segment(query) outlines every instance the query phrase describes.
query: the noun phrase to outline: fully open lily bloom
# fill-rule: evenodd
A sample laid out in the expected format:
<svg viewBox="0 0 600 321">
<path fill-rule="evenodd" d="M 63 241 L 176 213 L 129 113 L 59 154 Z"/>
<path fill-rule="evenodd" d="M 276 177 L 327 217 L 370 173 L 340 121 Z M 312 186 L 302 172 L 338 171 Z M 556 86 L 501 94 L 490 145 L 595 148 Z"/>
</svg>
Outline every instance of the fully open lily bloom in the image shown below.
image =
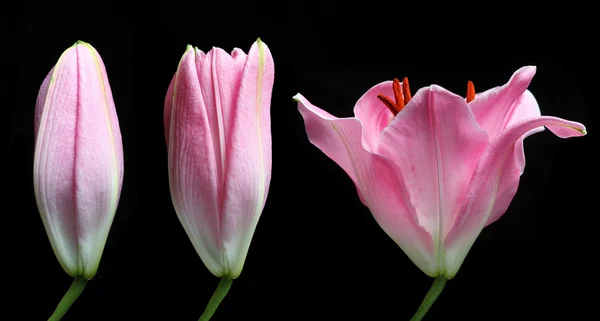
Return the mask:
<svg viewBox="0 0 600 321">
<path fill-rule="evenodd" d="M 79 41 L 64 52 L 42 83 L 37 99 L 34 123 L 35 148 L 34 157 L 34 191 L 39 211 L 52 247 L 61 265 L 68 274 L 77 278 L 92 279 L 96 273 L 119 200 L 123 177 L 123 153 L 120 129 L 111 91 L 104 64 L 98 52 L 89 44 Z"/>
<path fill-rule="evenodd" d="M 535 98 L 527 88 L 536 70 L 532 65 L 517 70 L 505 85 L 476 94 L 473 84 L 469 81 L 466 99 L 436 85 L 422 88 L 411 97 L 407 79 L 383 82 L 371 88 L 358 101 L 354 109 L 355 118 L 338 118 L 313 105 L 299 93 L 295 98 L 304 120 L 309 140 L 344 169 L 355 184 L 361 200 L 370 210 L 381 227 L 422 271 L 432 277 L 442 276 L 447 279 L 454 277 L 472 245 L 483 228 L 495 221 L 505 212 L 515 193 L 525 165 L 523 138 L 547 128 L 561 138 L 585 135 L 586 131 L 582 124 L 550 116 L 542 116 Z"/>
<path fill-rule="evenodd" d="M 270 103 L 274 77 L 274 64 L 269 48 L 259 39 L 251 47 L 247 55 L 240 49 L 234 49 L 230 54 L 219 48 L 214 48 L 206 53 L 188 46 L 180 61 L 177 71 L 172 80 L 165 99 L 164 125 L 168 151 L 168 166 L 170 189 L 175 210 L 189 238 L 206 267 L 217 277 L 237 278 L 241 273 L 252 238 L 267 197 L 271 175 L 271 157 Z"/>
</svg>

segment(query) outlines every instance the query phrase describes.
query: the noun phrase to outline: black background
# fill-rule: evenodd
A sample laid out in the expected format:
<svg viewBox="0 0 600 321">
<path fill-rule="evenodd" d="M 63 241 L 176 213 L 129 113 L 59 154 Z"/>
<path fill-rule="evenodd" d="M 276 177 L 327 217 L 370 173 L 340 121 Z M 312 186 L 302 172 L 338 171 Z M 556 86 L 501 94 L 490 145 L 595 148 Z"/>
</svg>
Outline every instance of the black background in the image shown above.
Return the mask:
<svg viewBox="0 0 600 321">
<path fill-rule="evenodd" d="M 214 46 L 230 51 L 236 46 L 247 52 L 258 36 L 269 46 L 275 60 L 275 82 L 272 99 L 273 173 L 269 195 L 242 273 L 212 320 L 310 320 L 314 319 L 409 320 L 433 281 L 421 272 L 380 228 L 358 198 L 352 182 L 340 168 L 307 140 L 302 119 L 292 98 L 299 91 L 313 103 L 339 117 L 351 117 L 354 103 L 367 89 L 381 81 L 408 76 L 413 90 L 435 83 L 464 96 L 467 80 L 473 80 L 478 91 L 504 84 L 515 70 L 524 65 L 537 65 L 537 73 L 529 89 L 535 94 L 543 113 L 585 123 L 589 135 L 563 141 L 546 130 L 525 140 L 527 164 L 517 195 L 505 215 L 482 232 L 457 275 L 447 286 L 424 320 L 538 320 L 550 316 L 576 321 L 589 309 L 586 291 L 596 273 L 597 239 L 587 231 L 593 227 L 597 209 L 591 210 L 595 185 L 592 109 L 598 101 L 591 97 L 597 69 L 589 10 L 580 6 L 533 8 L 507 4 L 478 8 L 440 7 L 431 3 L 412 9 L 402 3 L 381 5 L 369 1 L 351 5 L 344 2 L 281 2 L 272 4 L 251 1 L 236 5 L 222 1 L 184 4 L 173 1 L 126 5 L 125 1 L 114 3 L 63 4 L 55 1 L 51 3 L 22 2 L 2 11 L 2 56 L 1 64 L 2 142 L 5 156 L 2 231 L 2 320 L 46 320 L 72 282 L 54 256 L 38 213 L 33 193 L 33 111 L 39 86 L 62 52 L 79 39 L 88 42 L 98 50 L 106 66 L 118 114 L 124 147 L 125 171 L 121 200 L 97 274 L 62 320 L 197 320 L 219 281 L 200 261 L 176 216 L 170 200 L 162 115 L 165 92 L 188 42 L 206 52 Z"/>
</svg>

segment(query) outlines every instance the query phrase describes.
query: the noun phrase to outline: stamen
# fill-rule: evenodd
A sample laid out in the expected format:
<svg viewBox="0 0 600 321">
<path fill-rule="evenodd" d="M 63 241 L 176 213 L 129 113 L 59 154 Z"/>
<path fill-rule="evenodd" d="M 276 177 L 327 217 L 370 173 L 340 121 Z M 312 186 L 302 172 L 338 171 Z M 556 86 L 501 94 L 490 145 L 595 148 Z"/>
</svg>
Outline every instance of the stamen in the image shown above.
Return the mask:
<svg viewBox="0 0 600 321">
<path fill-rule="evenodd" d="M 403 89 L 404 105 L 408 104 L 412 97 L 410 91 L 408 79 L 406 76 L 403 80 L 402 85 L 403 85 Z"/>
<path fill-rule="evenodd" d="M 392 86 L 393 91 L 394 95 L 395 101 L 388 97 L 382 94 L 377 95 L 378 99 L 380 99 L 393 114 L 395 116 L 400 112 L 411 99 L 411 95 L 407 76 L 403 80 L 402 85 L 397 78 L 394 78 Z"/>
<path fill-rule="evenodd" d="M 474 100 L 476 95 L 474 86 L 473 82 L 469 81 L 468 81 L 467 85 L 466 102 L 468 103 Z"/>
<path fill-rule="evenodd" d="M 398 114 L 402 108 L 400 107 L 393 101 L 388 97 L 382 94 L 378 94 L 380 95 L 377 95 L 377 98 L 381 100 L 392 113 L 394 116 Z"/>
<path fill-rule="evenodd" d="M 394 78 L 393 83 L 393 91 L 396 105 L 401 109 L 397 111 L 399 112 L 405 105 L 404 102 L 403 93 L 403 89 L 401 88 L 400 81 L 396 78 Z"/>
</svg>

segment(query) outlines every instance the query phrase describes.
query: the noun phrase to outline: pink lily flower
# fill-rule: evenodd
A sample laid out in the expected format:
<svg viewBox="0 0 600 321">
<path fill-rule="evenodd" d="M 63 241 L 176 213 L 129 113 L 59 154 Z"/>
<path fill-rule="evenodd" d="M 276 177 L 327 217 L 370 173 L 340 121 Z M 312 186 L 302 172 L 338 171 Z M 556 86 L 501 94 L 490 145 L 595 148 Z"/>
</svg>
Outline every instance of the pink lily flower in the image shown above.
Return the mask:
<svg viewBox="0 0 600 321">
<path fill-rule="evenodd" d="M 411 98 L 407 79 L 382 82 L 368 90 L 357 102 L 354 110 L 355 118 L 338 118 L 313 105 L 299 93 L 294 98 L 304 119 L 309 140 L 343 169 L 353 181 L 363 204 L 368 207 L 381 227 L 422 271 L 432 277 L 453 278 L 482 229 L 503 215 L 516 192 L 525 164 L 523 138 L 547 128 L 560 138 L 586 135 L 586 130 L 583 124 L 549 116 L 541 116 L 539 107 L 532 93 L 527 89 L 536 71 L 536 67 L 528 66 L 517 70 L 505 85 L 476 94 L 473 84 L 469 81 L 466 99 L 436 85 L 422 88 Z"/>
<path fill-rule="evenodd" d="M 271 177 L 271 160 L 270 102 L 274 78 L 274 64 L 269 48 L 259 38 L 251 47 L 247 56 L 241 49 L 235 48 L 230 54 L 219 48 L 214 47 L 206 54 L 197 48 L 187 47 L 169 87 L 165 100 L 164 123 L 168 152 L 169 183 L 174 208 L 188 236 L 206 267 L 217 277 L 237 278 L 241 273 L 252 238 L 266 201 Z"/>
<path fill-rule="evenodd" d="M 111 91 L 104 64 L 98 52 L 88 43 L 79 41 L 64 52 L 42 83 L 37 97 L 34 124 L 35 151 L 34 156 L 34 192 L 43 223 L 55 254 L 63 269 L 71 276 L 78 278 L 92 279 L 96 273 L 120 197 L 123 178 L 123 152 L 120 129 Z"/>
</svg>

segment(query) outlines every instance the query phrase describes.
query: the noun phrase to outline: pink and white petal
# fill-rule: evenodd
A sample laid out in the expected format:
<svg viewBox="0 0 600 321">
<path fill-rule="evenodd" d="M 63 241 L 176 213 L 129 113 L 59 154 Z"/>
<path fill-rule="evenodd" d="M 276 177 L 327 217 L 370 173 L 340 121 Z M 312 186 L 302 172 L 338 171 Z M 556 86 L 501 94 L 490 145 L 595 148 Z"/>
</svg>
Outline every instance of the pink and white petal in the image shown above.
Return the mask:
<svg viewBox="0 0 600 321">
<path fill-rule="evenodd" d="M 431 239 L 428 233 L 418 225 L 413 208 L 408 201 L 400 172 L 394 172 L 385 159 L 375 154 L 371 153 L 364 147 L 361 122 L 355 118 L 336 118 L 313 105 L 299 93 L 294 98 L 298 103 L 299 110 L 304 119 L 308 140 L 334 161 L 349 175 L 356 187 L 362 202 L 368 207 L 378 223 L 382 228 L 401 248 L 417 266 L 427 274 L 433 276 L 437 270 L 433 258 Z"/>
<path fill-rule="evenodd" d="M 518 189 L 520 177 L 524 171 L 525 163 L 525 158 L 523 140 L 530 135 L 543 131 L 544 127 L 542 126 L 529 131 L 520 138 L 516 142 L 511 153 L 509 154 L 502 170 L 506 174 L 501 177 L 498 189 L 498 195 L 495 202 L 487 222 L 486 226 L 498 220 L 506 211 Z M 514 112 L 506 123 L 510 126 L 524 119 L 531 119 L 541 116 L 537 102 L 529 90 L 526 90 L 511 108 Z"/>
<path fill-rule="evenodd" d="M 586 134 L 585 128 L 582 124 L 550 116 L 542 116 L 537 118 L 525 120 L 514 124 L 508 128 L 491 142 L 481 159 L 470 183 L 465 201 L 462 205 L 460 212 L 451 230 L 446 239 L 447 267 L 446 275 L 449 279 L 455 275 L 471 247 L 488 220 L 498 196 L 500 182 L 503 175 L 514 175 L 514 173 L 505 173 L 505 163 L 513 151 L 515 143 L 525 134 L 541 126 L 545 126 L 559 137 L 564 138 L 582 136 Z"/>
<path fill-rule="evenodd" d="M 106 75 L 102 73 L 102 63 L 98 58 L 97 52 L 88 44 L 77 44 L 78 94 L 75 98 L 77 103 L 77 121 L 75 129 L 75 153 L 74 158 L 75 184 L 74 188 L 77 219 L 77 225 L 80 265 L 84 277 L 91 279 L 95 275 L 118 203 L 122 176 L 122 154 L 121 139 L 117 119 L 116 127 L 112 128 L 115 119 L 110 116 L 114 111 L 114 105 Z"/>
<path fill-rule="evenodd" d="M 40 97 L 46 92 L 44 99 L 39 99 L 37 104 L 44 103 L 36 107 L 36 113 L 40 113 L 35 145 L 34 160 L 34 191 L 39 211 L 50 242 L 57 258 L 63 268 L 69 275 L 74 277 L 80 274 L 80 263 L 78 259 L 78 251 L 77 214 L 75 204 L 74 185 L 75 146 L 78 102 L 77 101 L 77 56 L 76 45 L 68 49 L 61 55 L 55 67 L 47 88 L 40 88 Z"/>
<path fill-rule="evenodd" d="M 116 110 L 108 77 L 105 66 L 101 57 L 94 47 L 88 44 L 86 44 L 91 51 L 96 60 L 96 63 L 100 71 L 100 77 L 102 78 L 105 97 L 107 105 L 110 125 L 112 133 L 112 139 L 116 156 L 117 165 L 119 172 L 119 199 L 122 186 L 124 171 L 124 159 L 121 133 L 120 129 L 118 116 Z"/>
<path fill-rule="evenodd" d="M 355 117 L 361 121 L 363 132 L 363 142 L 365 146 L 369 151 L 373 152 L 376 150 L 380 134 L 389 124 L 394 117 L 390 110 L 377 98 L 377 95 L 382 94 L 393 99 L 394 97 L 392 86 L 392 81 L 385 81 L 370 88 L 357 102 L 354 109 Z"/>
<path fill-rule="evenodd" d="M 268 46 L 258 39 L 251 47 L 247 56 L 238 53 L 219 64 L 217 77 L 220 91 L 213 91 L 219 93 L 226 123 L 225 129 L 226 145 L 226 159 L 225 168 L 223 210 L 221 218 L 223 243 L 231 277 L 236 278 L 240 275 L 259 219 L 265 204 L 269 188 L 271 176 L 272 152 L 270 112 L 271 97 L 274 80 L 274 61 Z M 225 103 L 224 95 L 235 94 L 229 102 Z"/>
<path fill-rule="evenodd" d="M 215 152 L 214 142 L 203 97 L 203 93 L 198 80 L 194 50 L 189 46 L 182 58 L 178 69 L 173 92 L 173 103 L 171 111 L 168 156 L 169 180 L 172 199 L 177 214 L 184 228 L 200 257 L 209 270 L 216 276 L 222 276 L 226 272 L 223 267 L 224 258 L 221 237 L 220 216 L 220 210 L 218 202 L 219 186 L 217 170 L 220 160 Z"/>
<path fill-rule="evenodd" d="M 346 140 L 342 139 L 338 132 L 339 124 L 343 124 L 345 129 L 346 135 L 352 138 L 357 135 L 362 136 L 362 126 L 359 120 L 355 118 L 338 118 L 332 115 L 309 102 L 304 96 L 299 93 L 292 98 L 298 102 L 298 109 L 304 120 L 306 130 L 309 141 L 340 166 L 350 178 L 355 185 L 357 192 L 362 203 L 366 206 L 368 206 L 362 194 L 361 186 L 359 185 L 356 172 L 351 158 L 346 146 Z M 367 150 L 363 151 L 357 151 L 361 157 L 369 157 Z M 357 148 L 364 149 L 361 138 L 361 143 Z"/>
<path fill-rule="evenodd" d="M 535 107 L 531 105 L 515 104 L 518 98 L 525 92 L 536 72 L 536 67 L 532 66 L 525 66 L 516 71 L 505 85 L 493 88 L 477 94 L 474 100 L 468 104 L 471 109 L 477 122 L 488 134 L 491 139 L 499 135 L 508 124 L 508 120 L 517 115 L 529 115 L 536 111 L 520 110 L 522 108 Z"/>
<path fill-rule="evenodd" d="M 412 99 L 383 132 L 378 148 L 378 153 L 394 164 L 403 174 L 412 205 L 415 207 L 419 222 L 432 236 L 436 242 L 443 240 L 456 216 L 465 196 L 466 190 L 479 158 L 485 149 L 488 139 L 486 134 L 475 121 L 471 112 L 463 98 L 441 87 L 433 85 L 419 90 Z"/>
<path fill-rule="evenodd" d="M 533 94 L 529 90 L 525 90 L 517 99 L 510 108 L 510 110 L 501 128 L 503 130 L 509 127 L 514 124 L 519 122 L 523 120 L 535 118 L 541 116 L 541 112 L 538 104 Z M 544 126 L 532 130 L 542 131 L 544 130 Z"/>
<path fill-rule="evenodd" d="M 433 239 L 429 232 L 419 225 L 416 211 L 410 202 L 408 192 L 401 172 L 395 171 L 393 166 L 387 159 L 372 153 L 372 161 L 368 169 L 371 173 L 365 172 L 366 178 L 364 183 L 367 187 L 365 194 L 368 206 L 376 221 L 384 231 L 404 252 L 415 265 L 430 277 L 436 277 L 439 273 L 439 267 L 435 254 Z"/>
</svg>

